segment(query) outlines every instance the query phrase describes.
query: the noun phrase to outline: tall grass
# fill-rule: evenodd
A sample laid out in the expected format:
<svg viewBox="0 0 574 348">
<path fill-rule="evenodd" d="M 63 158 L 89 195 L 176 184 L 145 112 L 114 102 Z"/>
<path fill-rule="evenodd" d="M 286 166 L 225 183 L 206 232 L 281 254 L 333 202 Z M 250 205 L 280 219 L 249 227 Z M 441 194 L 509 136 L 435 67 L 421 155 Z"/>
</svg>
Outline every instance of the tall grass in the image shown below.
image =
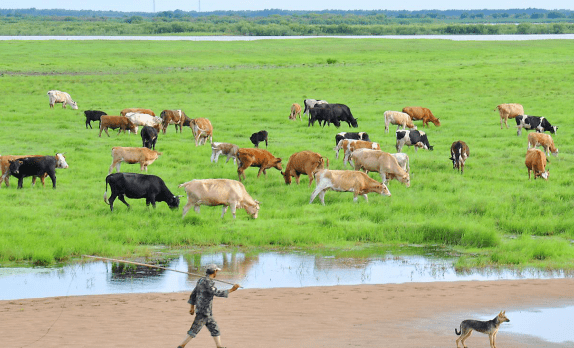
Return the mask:
<svg viewBox="0 0 574 348">
<path fill-rule="evenodd" d="M 29 178 L 19 191 L 13 177 L 9 188 L 0 187 L 0 262 L 23 261 L 46 264 L 88 254 L 115 256 L 149 252 L 149 246 L 178 247 L 224 245 L 266 247 L 311 246 L 345 247 L 364 243 L 446 245 L 482 256 L 462 259 L 461 264 L 508 264 L 571 267 L 574 254 L 572 209 L 574 164 L 572 132 L 567 125 L 570 119 L 574 44 L 566 40 L 521 42 L 454 42 L 439 40 L 372 40 L 305 39 L 244 42 L 130 42 L 115 41 L 0 42 L 2 112 L 0 116 L 0 154 L 52 154 L 65 151 L 70 168 L 57 170 L 58 189 L 31 187 Z M 202 206 L 200 215 L 192 211 L 182 220 L 181 209 L 172 212 L 163 202 L 156 209 L 146 208 L 144 200 L 130 200 L 131 211 L 117 200 L 113 214 L 103 200 L 104 180 L 111 162 L 110 149 L 114 146 L 141 146 L 140 136 L 124 134 L 98 137 L 97 129 L 85 130 L 83 110 L 100 109 L 112 115 L 127 107 L 149 107 L 158 114 L 164 109 L 182 108 L 190 117 L 209 117 L 214 127 L 214 139 L 250 148 L 249 134 L 264 129 L 269 132 L 269 151 L 286 161 L 294 151 L 313 150 L 331 158 L 331 169 L 343 169 L 342 160 L 333 159 L 334 134 L 350 128 L 308 127 L 306 122 L 288 121 L 290 105 L 308 97 L 347 104 L 358 119 L 359 131 L 366 131 L 385 151 L 394 152 L 394 133 L 384 134 L 383 112 L 413 105 L 428 106 L 441 121 L 442 126 L 425 129 L 434 152 L 405 149 L 411 160 L 411 188 L 394 181 L 389 186 L 393 197 L 370 195 L 369 202 L 352 203 L 352 193 L 326 193 L 326 205 L 308 203 L 312 189 L 304 175 L 300 185 L 285 185 L 279 172 L 273 168 L 257 180 L 255 168 L 247 169 L 245 185 L 250 195 L 262 203 L 259 218 L 252 221 L 242 209 L 234 221 L 229 213 L 221 220 L 221 208 Z M 162 177 L 174 194 L 185 194 L 176 185 L 197 178 L 238 178 L 235 165 L 209 162 L 210 146 L 195 147 L 189 127 L 177 135 L 171 125 L 166 135 L 160 134 L 157 147 L 163 154 L 147 172 Z M 518 138 L 514 125 L 501 131 L 496 105 L 507 102 L 522 102 L 528 114 L 545 116 L 560 129 L 554 138 L 561 155 L 550 158 L 550 180 L 528 180 L 524 160 L 527 144 L 525 133 Z M 461 139 L 471 147 L 464 176 L 457 173 L 448 159 L 451 142 Z M 81 109 L 49 109 L 46 92 L 51 89 L 68 91 Z M 137 165 L 122 164 L 122 171 L 139 172 Z"/>
</svg>

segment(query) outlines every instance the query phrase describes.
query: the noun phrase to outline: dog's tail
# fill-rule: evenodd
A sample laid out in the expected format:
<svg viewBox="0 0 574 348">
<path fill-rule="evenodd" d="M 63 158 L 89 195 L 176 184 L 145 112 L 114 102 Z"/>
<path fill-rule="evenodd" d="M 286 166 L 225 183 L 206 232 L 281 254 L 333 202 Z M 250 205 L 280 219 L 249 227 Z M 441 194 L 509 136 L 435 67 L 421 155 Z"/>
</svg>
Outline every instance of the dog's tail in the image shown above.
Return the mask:
<svg viewBox="0 0 574 348">
<path fill-rule="evenodd" d="M 455 334 L 457 335 L 461 335 L 462 331 L 462 325 L 460 326 L 460 330 L 458 333 L 456 327 L 455 329 Z"/>
</svg>

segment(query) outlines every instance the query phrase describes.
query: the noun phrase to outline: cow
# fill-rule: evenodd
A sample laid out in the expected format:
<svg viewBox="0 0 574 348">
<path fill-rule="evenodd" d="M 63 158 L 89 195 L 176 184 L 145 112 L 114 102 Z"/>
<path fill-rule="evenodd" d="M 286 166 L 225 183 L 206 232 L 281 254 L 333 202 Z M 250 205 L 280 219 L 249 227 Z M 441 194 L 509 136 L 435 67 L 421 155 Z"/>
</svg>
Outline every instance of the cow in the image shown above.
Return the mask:
<svg viewBox="0 0 574 348">
<path fill-rule="evenodd" d="M 380 150 L 380 146 L 378 143 L 359 140 L 347 142 L 345 145 L 346 140 L 342 140 L 343 144 L 344 154 L 344 165 L 346 168 L 347 162 L 350 162 L 350 158 L 352 153 L 358 149 L 364 148 L 369 149 L 376 150 Z"/>
<path fill-rule="evenodd" d="M 112 158 L 112 163 L 109 169 L 108 175 L 112 173 L 114 167 L 116 168 L 116 172 L 120 172 L 121 162 L 125 162 L 131 164 L 140 163 L 140 171 L 144 171 L 144 168 L 147 173 L 147 166 L 153 163 L 162 153 L 154 150 L 149 149 L 145 147 L 137 148 L 139 147 L 121 147 L 113 147 L 111 152 Z"/>
<path fill-rule="evenodd" d="M 71 96 L 68 93 L 57 90 L 51 90 L 47 92 L 47 94 L 49 98 L 49 104 L 50 108 L 54 108 L 55 103 L 62 103 L 62 108 L 66 108 L 66 105 L 69 104 L 73 110 L 78 109 L 78 106 L 76 102 L 72 100 Z"/>
<path fill-rule="evenodd" d="M 238 163 L 238 169 L 237 171 L 240 182 L 243 175 L 243 179 L 245 179 L 244 171 L 249 167 L 260 167 L 257 177 L 262 173 L 266 176 L 266 169 L 272 168 L 276 168 L 277 170 L 282 171 L 282 167 L 281 158 L 277 158 L 272 155 L 269 151 L 261 149 L 253 148 L 240 148 L 237 153 Z"/>
<path fill-rule="evenodd" d="M 115 173 L 107 175 L 105 180 L 106 184 L 106 190 L 104 194 L 104 202 L 110 206 L 110 210 L 113 211 L 113 204 L 116 198 L 123 202 L 130 209 L 130 205 L 126 202 L 125 197 L 135 199 L 146 198 L 146 206 L 152 205 L 156 209 L 156 202 L 165 202 L 172 210 L 178 208 L 180 201 L 179 197 L 172 194 L 162 179 L 158 176 L 133 173 Z M 111 190 L 111 195 L 108 202 L 107 193 L 108 183 Z"/>
<path fill-rule="evenodd" d="M 151 116 L 155 116 L 155 114 L 152 110 L 148 109 L 140 108 L 124 108 L 120 113 L 120 115 L 125 117 L 128 113 L 136 113 L 147 114 Z"/>
<path fill-rule="evenodd" d="M 387 196 L 392 196 L 386 185 L 371 178 L 363 172 L 357 171 L 333 170 L 324 169 L 315 172 L 316 188 L 311 195 L 309 204 L 311 204 L 318 195 L 322 204 L 325 205 L 324 198 L 326 191 L 331 190 L 342 192 L 354 192 L 354 202 L 358 202 L 358 195 L 362 195 L 368 203 L 367 193 L 374 192 Z"/>
<path fill-rule="evenodd" d="M 108 128 L 115 129 L 119 128 L 118 134 L 123 131 L 125 133 L 126 129 L 130 132 L 136 133 L 137 128 L 129 119 L 125 117 L 117 116 L 103 115 L 101 117 L 99 137 L 101 137 L 102 131 L 105 131 L 109 138 Z"/>
<path fill-rule="evenodd" d="M 297 103 L 293 103 L 291 107 L 291 109 L 289 117 L 290 120 L 296 120 L 297 116 L 299 116 L 300 121 L 302 120 L 301 113 L 301 106 Z"/>
<path fill-rule="evenodd" d="M 500 116 L 500 125 L 502 130 L 502 126 L 503 120 L 506 125 L 507 130 L 508 126 L 507 122 L 508 118 L 514 118 L 519 115 L 524 115 L 524 109 L 522 105 L 514 103 L 508 104 L 500 104 L 492 111 L 496 111 L 498 109 Z"/>
<path fill-rule="evenodd" d="M 162 130 L 163 126 L 161 118 L 153 116 L 143 113 L 127 113 L 125 117 L 129 119 L 136 127 L 136 135 L 139 126 L 149 126 L 155 128 L 159 132 Z"/>
<path fill-rule="evenodd" d="M 10 174 L 18 179 L 18 189 L 21 189 L 23 184 L 23 178 L 31 176 L 41 177 L 47 174 L 51 179 L 54 190 L 56 187 L 56 168 L 68 169 L 68 165 L 63 154 L 58 153 L 54 156 L 26 157 L 10 161 L 9 170 Z"/>
<path fill-rule="evenodd" d="M 389 133 L 389 124 L 397 125 L 397 131 L 402 126 L 404 131 L 407 127 L 412 130 L 416 130 L 417 128 L 413 123 L 411 117 L 407 114 L 403 112 L 393 111 L 388 110 L 384 112 L 385 132 Z"/>
<path fill-rule="evenodd" d="M 233 144 L 227 143 L 215 142 L 211 144 L 212 151 L 211 162 L 218 163 L 218 157 L 222 154 L 227 156 L 226 164 L 230 158 L 234 158 L 233 159 L 234 164 L 237 164 L 237 156 L 238 146 Z"/>
<path fill-rule="evenodd" d="M 416 153 L 419 147 L 424 149 L 433 150 L 433 146 L 430 145 L 427 137 L 425 132 L 416 130 L 396 130 L 396 148 L 397 152 L 401 152 L 402 148 L 405 144 L 408 146 L 415 146 L 415 151 Z"/>
<path fill-rule="evenodd" d="M 452 143 L 450 151 L 451 151 L 451 157 L 449 158 L 453 164 L 453 169 L 459 170 L 461 174 L 463 174 L 465 162 L 469 155 L 469 149 L 468 145 L 464 142 L 459 140 Z"/>
<path fill-rule="evenodd" d="M 525 164 L 528 170 L 529 181 L 531 177 L 531 170 L 534 174 L 534 180 L 539 176 L 548 181 L 549 171 L 545 169 L 547 163 L 547 159 L 543 151 L 538 149 L 532 148 L 527 150 Z"/>
<path fill-rule="evenodd" d="M 101 116 L 106 115 L 107 115 L 107 113 L 102 111 L 96 110 L 85 110 L 84 112 L 86 119 L 86 129 L 88 129 L 88 125 L 92 130 L 91 121 L 97 121 L 101 124 Z"/>
<path fill-rule="evenodd" d="M 250 136 L 250 141 L 254 144 L 255 148 L 258 148 L 258 144 L 263 141 L 265 141 L 266 147 L 267 149 L 268 143 L 268 132 L 264 130 L 261 130 L 261 131 L 254 133 Z"/>
<path fill-rule="evenodd" d="M 179 188 L 183 187 L 187 193 L 188 201 L 183 210 L 182 219 L 193 205 L 196 213 L 200 213 L 200 205 L 214 206 L 223 205 L 221 217 L 222 219 L 229 207 L 234 219 L 236 218 L 236 209 L 245 209 L 247 213 L 256 219 L 260 208 L 259 202 L 253 199 L 247 192 L 243 184 L 239 181 L 227 179 L 204 179 L 202 180 L 196 179 L 179 185 Z"/>
<path fill-rule="evenodd" d="M 522 128 L 529 130 L 536 130 L 536 132 L 541 133 L 548 131 L 553 134 L 557 134 L 556 133 L 558 126 L 552 126 L 548 120 L 544 117 L 524 115 L 519 115 L 514 118 L 517 125 L 517 135 L 520 136 Z"/>
<path fill-rule="evenodd" d="M 329 127 L 332 122 L 337 128 L 340 127 L 340 122 L 329 106 L 331 104 L 316 104 L 309 112 L 310 116 L 309 117 L 308 127 L 315 124 L 313 123 L 317 120 L 321 127 L 321 122 L 323 122 L 322 126 L 329 125 Z"/>
<path fill-rule="evenodd" d="M 392 153 L 391 155 L 396 159 L 398 163 L 405 172 L 410 173 L 410 161 L 408 155 L 404 153 Z"/>
<path fill-rule="evenodd" d="M 209 138 L 210 143 L 214 143 L 212 138 L 213 134 L 213 127 L 210 121 L 206 118 L 194 118 L 196 119 L 191 119 L 190 124 L 193 133 L 196 147 L 197 146 L 205 144 L 208 138 Z"/>
<path fill-rule="evenodd" d="M 8 188 L 9 185 L 10 169 L 9 171 L 10 161 L 14 160 L 29 157 L 41 157 L 44 155 L 5 155 L 0 157 L 0 164 L 2 175 L 0 179 L 0 186 L 3 181 Z M 45 175 L 40 176 L 41 182 L 43 187 L 45 184 L 45 178 L 48 174 L 43 174 Z M 32 181 L 32 186 L 34 186 L 36 181 L 37 176 L 33 176 Z"/>
<path fill-rule="evenodd" d="M 365 132 L 341 132 L 335 135 L 336 142 L 337 146 L 341 140 L 346 139 L 353 139 L 358 140 L 371 141 L 367 133 Z"/>
<path fill-rule="evenodd" d="M 327 104 L 328 102 L 325 100 L 305 99 L 303 103 L 305 107 L 304 110 L 303 114 L 310 114 L 310 110 L 314 108 L 317 105 L 323 104 Z"/>
<path fill-rule="evenodd" d="M 395 157 L 388 153 L 378 150 L 362 148 L 363 149 L 358 149 L 351 154 L 354 165 L 354 169 L 358 171 L 363 170 L 367 172 L 371 171 L 378 172 L 381 178 L 382 183 L 387 184 L 390 179 L 389 177 L 393 178 L 406 185 L 406 187 L 410 187 L 410 176 L 399 164 Z"/>
<path fill-rule="evenodd" d="M 295 177 L 296 182 L 299 186 L 300 176 L 302 174 L 308 175 L 309 179 L 309 188 L 313 181 L 313 173 L 320 169 L 324 169 L 324 157 L 315 152 L 309 151 L 301 151 L 291 155 L 286 166 L 285 172 L 281 172 L 287 185 L 291 185 L 291 178 Z M 329 162 L 327 158 L 326 163 L 328 169 L 329 167 Z"/>
<path fill-rule="evenodd" d="M 402 109 L 402 113 L 407 113 L 413 121 L 416 120 L 423 120 L 423 125 L 429 127 L 428 122 L 432 122 L 436 127 L 440 126 L 440 119 L 435 118 L 435 117 L 429 109 L 424 107 L 406 107 Z"/>
<path fill-rule="evenodd" d="M 142 128 L 141 133 L 142 143 L 142 147 L 146 147 L 146 148 L 155 150 L 155 146 L 158 138 L 158 131 L 154 128 L 146 125 Z"/>
<path fill-rule="evenodd" d="M 346 147 L 347 148 L 349 143 L 357 141 L 356 139 L 341 139 L 333 149 L 335 152 L 336 158 L 337 160 L 339 156 L 339 152 L 342 148 L 344 154 L 345 152 Z"/>
<path fill-rule="evenodd" d="M 528 149 L 537 147 L 538 146 L 542 146 L 547 156 L 550 156 L 550 153 L 555 156 L 558 156 L 558 150 L 555 146 L 552 138 L 550 135 L 542 133 L 528 133 Z"/>
<path fill-rule="evenodd" d="M 180 133 L 182 133 L 182 128 L 186 119 L 190 120 L 182 110 L 163 110 L 160 115 L 161 120 L 162 118 L 163 133 L 165 134 L 167 130 L 168 125 L 173 124 L 175 125 L 176 134 L 179 126 Z"/>
</svg>

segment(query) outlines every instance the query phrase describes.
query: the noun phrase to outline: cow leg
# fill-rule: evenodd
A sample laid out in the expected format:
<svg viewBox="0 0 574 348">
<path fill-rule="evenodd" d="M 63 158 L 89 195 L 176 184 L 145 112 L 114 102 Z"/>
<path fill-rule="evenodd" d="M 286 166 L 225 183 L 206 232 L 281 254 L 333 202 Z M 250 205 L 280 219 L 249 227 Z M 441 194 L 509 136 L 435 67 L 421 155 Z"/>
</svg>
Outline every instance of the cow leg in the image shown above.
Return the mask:
<svg viewBox="0 0 574 348">
<path fill-rule="evenodd" d="M 183 219 L 191 207 L 192 206 L 191 201 L 188 200 L 187 204 L 183 207 L 183 211 L 182 218 Z"/>
<path fill-rule="evenodd" d="M 297 185 L 299 185 L 300 181 L 300 173 L 297 173 L 297 171 L 295 177 Z"/>
<path fill-rule="evenodd" d="M 380 172 L 381 182 L 386 185 L 387 183 L 386 173 L 383 171 Z"/>
<path fill-rule="evenodd" d="M 112 161 L 112 164 L 110 165 L 108 174 L 109 176 L 112 172 L 114 167 L 117 165 L 116 172 L 119 172 L 119 168 L 120 162 Z"/>
<path fill-rule="evenodd" d="M 364 197 L 366 202 L 368 202 L 368 198 L 367 194 L 363 194 L 363 198 Z"/>
<path fill-rule="evenodd" d="M 16 188 L 21 189 L 22 189 L 23 181 L 23 177 L 19 177 L 18 180 L 18 187 Z"/>
<path fill-rule="evenodd" d="M 112 190 L 112 193 L 108 201 L 110 206 L 110 210 L 113 211 L 113 204 L 115 200 L 117 197 L 117 196 Z"/>
<path fill-rule="evenodd" d="M 319 185 L 317 185 L 316 189 L 312 192 L 309 204 L 313 204 L 312 203 L 317 196 L 322 190 L 323 188 Z"/>
<path fill-rule="evenodd" d="M 263 172 L 265 175 L 266 176 L 265 170 L 264 167 L 265 166 L 261 166 L 258 172 L 257 178 L 259 178 L 261 173 Z"/>
<path fill-rule="evenodd" d="M 150 202 L 152 206 L 155 210 L 156 206 L 156 203 L 155 196 L 153 196 L 146 199 L 146 205 L 149 206 Z"/>
<path fill-rule="evenodd" d="M 228 162 L 232 157 L 233 159 L 233 155 L 229 154 L 228 153 L 227 158 L 225 163 L 229 163 Z M 234 162 L 235 164 L 235 160 L 234 158 Z"/>
<path fill-rule="evenodd" d="M 129 208 L 131 208 L 129 204 L 126 202 L 124 194 L 120 194 L 118 197 L 120 201 L 121 201 Z"/>
</svg>

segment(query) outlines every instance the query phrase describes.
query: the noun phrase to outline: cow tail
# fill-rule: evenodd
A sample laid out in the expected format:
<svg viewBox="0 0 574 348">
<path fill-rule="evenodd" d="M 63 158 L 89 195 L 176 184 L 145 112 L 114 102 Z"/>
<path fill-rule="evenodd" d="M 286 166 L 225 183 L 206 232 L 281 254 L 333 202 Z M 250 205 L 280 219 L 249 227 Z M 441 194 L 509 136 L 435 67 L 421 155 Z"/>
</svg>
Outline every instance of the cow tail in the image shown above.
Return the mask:
<svg viewBox="0 0 574 348">
<path fill-rule="evenodd" d="M 327 169 L 329 169 L 329 161 L 328 157 L 323 157 L 326 161 Z"/>
<path fill-rule="evenodd" d="M 109 175 L 108 177 L 107 175 L 105 182 L 106 182 L 105 188 L 105 192 L 103 198 L 104 198 L 104 202 L 109 205 L 109 203 L 107 197 L 108 180 Z"/>
</svg>

